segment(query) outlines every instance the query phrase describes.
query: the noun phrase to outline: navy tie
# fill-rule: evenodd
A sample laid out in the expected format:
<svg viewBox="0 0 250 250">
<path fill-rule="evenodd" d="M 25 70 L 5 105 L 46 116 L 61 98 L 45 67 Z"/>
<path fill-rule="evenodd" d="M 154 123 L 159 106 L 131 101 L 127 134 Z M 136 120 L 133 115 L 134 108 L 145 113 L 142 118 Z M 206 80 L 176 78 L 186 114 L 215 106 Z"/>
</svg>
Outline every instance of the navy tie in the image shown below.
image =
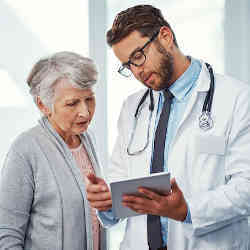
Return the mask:
<svg viewBox="0 0 250 250">
<path fill-rule="evenodd" d="M 174 97 L 169 90 L 163 90 L 164 98 L 164 102 L 162 110 L 160 117 L 155 134 L 154 145 L 154 149 L 152 162 L 151 169 L 151 173 L 156 173 L 164 171 L 164 161 L 165 143 L 166 135 L 168 124 L 170 109 L 173 97 Z M 147 224 L 148 244 L 151 250 L 156 250 L 163 247 L 163 243 L 161 231 L 161 227 L 160 216 L 148 214 L 147 217 Z"/>
</svg>

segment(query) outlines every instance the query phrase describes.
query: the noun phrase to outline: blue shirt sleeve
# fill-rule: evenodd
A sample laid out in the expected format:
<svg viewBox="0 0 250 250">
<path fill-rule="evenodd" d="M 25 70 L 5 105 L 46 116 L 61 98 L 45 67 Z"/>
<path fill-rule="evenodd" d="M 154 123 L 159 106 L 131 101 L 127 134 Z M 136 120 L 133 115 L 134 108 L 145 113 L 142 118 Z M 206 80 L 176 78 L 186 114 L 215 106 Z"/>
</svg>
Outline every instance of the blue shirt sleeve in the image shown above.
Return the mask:
<svg viewBox="0 0 250 250">
<path fill-rule="evenodd" d="M 112 226 L 118 223 L 120 220 L 115 217 L 112 211 L 112 209 L 110 209 L 106 211 L 98 211 L 97 209 L 97 216 L 99 219 L 99 220 L 103 227 L 107 228 Z"/>
<path fill-rule="evenodd" d="M 190 210 L 188 205 L 187 204 L 188 212 L 187 210 L 187 215 L 184 221 L 183 222 L 183 223 L 192 224 L 192 220 Z"/>
</svg>

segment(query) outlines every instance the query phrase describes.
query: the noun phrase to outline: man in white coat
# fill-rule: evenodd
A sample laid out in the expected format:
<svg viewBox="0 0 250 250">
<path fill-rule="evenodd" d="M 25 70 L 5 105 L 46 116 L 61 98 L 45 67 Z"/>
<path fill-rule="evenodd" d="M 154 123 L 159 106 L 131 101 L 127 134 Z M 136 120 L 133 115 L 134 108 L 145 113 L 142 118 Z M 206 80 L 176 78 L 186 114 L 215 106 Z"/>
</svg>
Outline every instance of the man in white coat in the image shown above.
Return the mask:
<svg viewBox="0 0 250 250">
<path fill-rule="evenodd" d="M 231 78 L 217 74 L 214 75 L 214 90 L 213 99 L 210 104 L 211 114 L 211 119 L 203 126 L 200 119 L 204 102 L 210 88 L 212 75 L 205 63 L 194 58 L 185 56 L 179 49 L 175 35 L 170 25 L 163 17 L 160 10 L 148 5 L 138 5 L 121 12 L 116 17 L 111 28 L 107 33 L 107 40 L 113 51 L 122 64 L 118 72 L 125 76 L 132 74 L 147 87 L 152 90 L 153 95 L 154 107 L 151 120 L 147 119 L 150 115 L 150 95 L 148 95 L 140 108 L 137 124 L 132 142 L 130 146 L 131 135 L 134 129 L 134 115 L 145 90 L 141 91 L 130 96 L 124 103 L 118 123 L 119 134 L 116 142 L 107 174 L 108 182 L 122 179 L 149 175 L 152 168 L 157 126 L 162 112 L 164 97 L 163 92 L 167 89 L 173 97 L 170 110 L 164 148 L 164 171 L 170 171 L 171 177 L 172 192 L 167 195 L 160 195 L 144 188 L 138 189 L 147 197 L 123 196 L 123 204 L 142 215 L 128 218 L 125 235 L 120 247 L 121 250 L 155 249 L 182 250 L 207 250 L 211 249 L 226 250 L 247 250 L 248 244 L 248 224 L 247 217 L 250 213 L 250 87 L 246 84 Z M 104 180 L 89 174 L 90 183 L 87 188 L 89 201 L 93 207 L 97 208 L 100 220 L 104 226 L 108 227 L 118 222 L 112 212 L 112 200 L 108 186 Z M 160 219 L 162 244 L 157 248 L 149 246 L 147 215 L 157 215 Z M 127 153 L 138 151 L 143 148 L 148 139 L 149 144 L 144 151 L 133 155 Z M 146 135 L 149 128 L 149 136 Z"/>
</svg>

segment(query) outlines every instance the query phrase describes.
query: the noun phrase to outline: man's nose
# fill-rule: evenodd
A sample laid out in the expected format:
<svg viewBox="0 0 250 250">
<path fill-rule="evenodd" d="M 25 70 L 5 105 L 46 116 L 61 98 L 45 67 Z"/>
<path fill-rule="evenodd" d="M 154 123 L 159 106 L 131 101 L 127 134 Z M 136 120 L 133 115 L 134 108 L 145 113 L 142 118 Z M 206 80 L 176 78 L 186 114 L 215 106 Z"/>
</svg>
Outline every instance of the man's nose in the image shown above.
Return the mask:
<svg viewBox="0 0 250 250">
<path fill-rule="evenodd" d="M 136 78 L 140 80 L 141 80 L 141 76 L 144 70 L 143 65 L 141 66 L 136 66 L 131 64 L 130 67 L 131 71 Z"/>
</svg>

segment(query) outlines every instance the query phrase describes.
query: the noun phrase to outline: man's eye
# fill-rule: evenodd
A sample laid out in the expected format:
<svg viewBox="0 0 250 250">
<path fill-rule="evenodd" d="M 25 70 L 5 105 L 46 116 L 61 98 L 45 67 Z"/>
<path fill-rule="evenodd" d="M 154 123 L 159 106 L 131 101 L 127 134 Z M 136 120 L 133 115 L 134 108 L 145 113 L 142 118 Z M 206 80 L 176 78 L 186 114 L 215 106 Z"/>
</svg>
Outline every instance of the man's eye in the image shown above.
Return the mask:
<svg viewBox="0 0 250 250">
<path fill-rule="evenodd" d="M 123 65 L 123 66 L 128 69 L 130 70 L 130 64 L 128 63 L 126 64 Z"/>
<path fill-rule="evenodd" d="M 141 52 L 136 52 L 133 56 L 133 60 L 137 60 L 141 59 L 143 55 L 142 54 Z"/>
</svg>

